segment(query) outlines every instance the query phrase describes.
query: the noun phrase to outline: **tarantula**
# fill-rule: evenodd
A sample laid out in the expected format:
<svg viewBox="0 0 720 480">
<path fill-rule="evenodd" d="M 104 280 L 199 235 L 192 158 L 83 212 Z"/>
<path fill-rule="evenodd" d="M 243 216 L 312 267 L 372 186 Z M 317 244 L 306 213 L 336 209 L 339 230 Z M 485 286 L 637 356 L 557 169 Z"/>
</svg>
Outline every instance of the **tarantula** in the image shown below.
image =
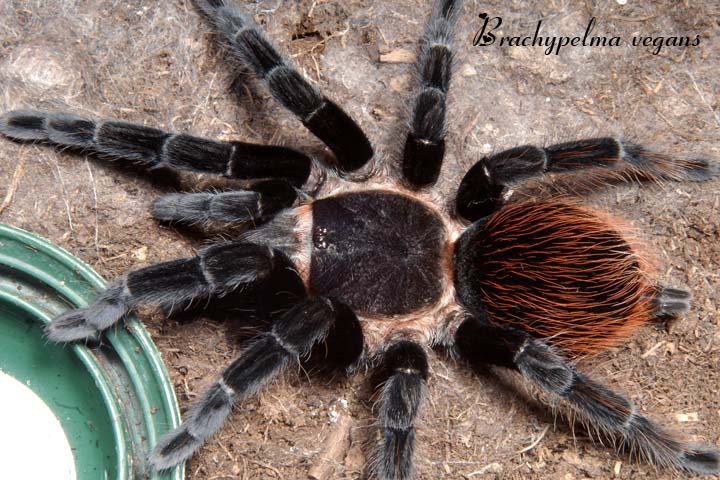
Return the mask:
<svg viewBox="0 0 720 480">
<path fill-rule="evenodd" d="M 15 111 L 0 116 L 0 133 L 17 140 L 47 142 L 137 164 L 149 171 L 159 168 L 194 171 L 247 181 L 248 188 L 217 192 L 169 194 L 157 200 L 152 213 L 158 220 L 188 224 L 246 225 L 237 240 L 203 248 L 196 257 L 162 263 L 128 273 L 112 281 L 92 304 L 60 315 L 47 327 L 47 338 L 60 343 L 91 339 L 140 305 L 157 304 L 169 311 L 204 303 L 223 305 L 236 315 L 265 317 L 269 330 L 255 337 L 186 415 L 184 424 L 161 439 L 150 456 L 152 465 L 160 471 L 186 460 L 221 426 L 234 403 L 242 401 L 292 363 L 313 352 L 342 368 L 375 367 L 381 378 L 378 446 L 374 462 L 374 475 L 384 479 L 408 479 L 412 474 L 414 423 L 428 377 L 427 348 L 444 347 L 475 366 L 496 365 L 516 371 L 555 404 L 561 404 L 618 447 L 653 464 L 703 474 L 719 473 L 720 457 L 715 449 L 685 443 L 641 414 L 629 400 L 580 372 L 573 361 L 617 344 L 655 317 L 675 316 L 689 309 L 689 292 L 654 284 L 643 256 L 619 222 L 567 198 L 514 200 L 510 186 L 549 173 L 562 174 L 586 169 L 585 185 L 622 180 L 705 180 L 718 172 L 708 160 L 674 158 L 621 139 L 595 138 L 543 147 L 521 146 L 480 159 L 460 181 L 452 211 L 437 203 L 428 191 L 438 180 L 445 151 L 447 96 L 451 80 L 453 27 L 460 7 L 459 0 L 436 0 L 417 59 L 420 83 L 401 160 L 400 179 L 379 181 L 371 175 L 372 146 L 361 129 L 343 110 L 306 81 L 231 0 L 195 0 L 200 11 L 210 20 L 232 54 L 269 89 L 273 96 L 331 149 L 336 163 L 326 166 L 298 151 L 285 147 L 214 141 L 113 120 L 96 121 L 66 113 Z M 314 171 L 327 174 L 316 198 L 303 190 Z M 347 177 L 352 172 L 362 172 L 359 183 Z"/>
</svg>

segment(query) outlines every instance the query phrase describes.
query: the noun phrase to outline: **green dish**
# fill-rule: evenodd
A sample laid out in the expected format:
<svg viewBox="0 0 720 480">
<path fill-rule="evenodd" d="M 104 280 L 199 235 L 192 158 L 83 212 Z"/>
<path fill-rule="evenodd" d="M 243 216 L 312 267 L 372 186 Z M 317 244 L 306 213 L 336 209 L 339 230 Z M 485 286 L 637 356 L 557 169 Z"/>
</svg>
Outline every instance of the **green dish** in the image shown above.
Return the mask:
<svg viewBox="0 0 720 480">
<path fill-rule="evenodd" d="M 90 349 L 81 344 L 61 345 L 50 343 L 44 338 L 43 328 L 53 318 L 66 310 L 87 304 L 104 288 L 104 280 L 87 265 L 64 250 L 23 230 L 0 224 L 0 370 L 24 384 L 46 404 L 60 423 L 72 450 L 77 480 L 129 480 L 133 479 L 180 480 L 185 476 L 181 466 L 159 474 L 151 471 L 147 462 L 148 453 L 161 435 L 179 424 L 179 411 L 171 383 L 159 354 L 146 330 L 134 317 L 128 318 L 126 325 L 107 332 L 101 347 Z"/>
</svg>

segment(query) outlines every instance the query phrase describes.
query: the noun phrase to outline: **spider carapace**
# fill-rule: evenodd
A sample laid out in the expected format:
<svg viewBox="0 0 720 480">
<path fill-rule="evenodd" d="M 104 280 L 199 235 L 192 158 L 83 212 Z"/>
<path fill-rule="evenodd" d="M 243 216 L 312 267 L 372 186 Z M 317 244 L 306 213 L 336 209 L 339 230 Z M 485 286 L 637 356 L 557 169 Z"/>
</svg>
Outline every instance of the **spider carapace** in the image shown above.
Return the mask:
<svg viewBox="0 0 720 480">
<path fill-rule="evenodd" d="M 417 200 L 405 195 L 381 190 L 335 195 L 312 203 L 312 249 L 309 288 L 318 294 L 341 298 L 360 315 L 376 317 L 408 314 L 437 303 L 447 282 L 443 264 L 448 262 L 444 257 L 448 240 L 447 231 L 439 215 Z"/>
<path fill-rule="evenodd" d="M 548 400 L 619 449 L 657 466 L 703 474 L 720 472 L 718 450 L 685 442 L 646 417 L 631 401 L 578 370 L 579 359 L 625 340 L 636 328 L 654 319 L 678 315 L 689 308 L 689 292 L 656 284 L 643 252 L 621 221 L 582 205 L 576 198 L 553 196 L 552 189 L 541 190 L 538 197 L 518 200 L 512 193 L 529 179 L 541 184 L 547 173 L 563 179 L 572 172 L 574 193 L 621 181 L 704 181 L 718 174 L 717 165 L 709 160 L 668 156 L 620 138 L 593 138 L 542 147 L 525 145 L 480 158 L 459 183 L 452 201 L 438 201 L 437 183 L 445 153 L 447 96 L 452 74 L 454 25 L 461 7 L 458 0 L 436 0 L 417 55 L 418 87 L 399 168 L 376 168 L 372 146 L 357 123 L 301 75 L 232 0 L 194 0 L 234 56 L 267 87 L 271 95 L 329 147 L 335 159 L 327 163 L 290 148 L 231 141 L 215 141 L 114 120 L 97 121 L 66 113 L 15 111 L 0 116 L 0 133 L 17 140 L 52 143 L 152 169 L 200 172 L 242 181 L 225 191 L 167 194 L 156 201 L 151 212 L 157 220 L 183 225 L 241 227 L 240 237 L 201 249 L 196 256 L 162 263 L 126 273 L 112 281 L 92 304 L 60 315 L 47 326 L 48 339 L 60 342 L 86 340 L 112 326 L 137 307 L 150 303 L 164 307 L 223 306 L 241 322 L 253 315 L 264 318 L 265 332 L 256 335 L 187 413 L 183 424 L 160 439 L 148 459 L 136 459 L 137 476 L 176 465 L 193 455 L 224 422 L 232 407 L 312 352 L 352 373 L 374 368 L 378 371 L 376 445 L 370 463 L 373 475 L 382 479 L 406 479 L 412 476 L 415 423 L 429 376 L 428 349 L 441 348 L 479 368 L 494 366 L 514 370 Z M 354 182 L 345 175 L 352 172 L 364 180 Z M 325 179 L 312 189 L 308 179 Z"/>
</svg>

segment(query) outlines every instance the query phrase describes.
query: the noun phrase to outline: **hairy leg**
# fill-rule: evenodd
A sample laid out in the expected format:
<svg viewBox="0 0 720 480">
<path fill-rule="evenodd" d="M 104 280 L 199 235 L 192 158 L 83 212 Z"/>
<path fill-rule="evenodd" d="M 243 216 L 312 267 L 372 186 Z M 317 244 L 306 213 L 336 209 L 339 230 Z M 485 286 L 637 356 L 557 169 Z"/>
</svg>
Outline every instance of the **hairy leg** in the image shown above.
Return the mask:
<svg viewBox="0 0 720 480">
<path fill-rule="evenodd" d="M 383 480 L 405 480 L 411 478 L 413 470 L 414 430 L 414 421 L 425 394 L 425 384 L 428 374 L 427 357 L 421 345 L 408 341 L 400 341 L 390 346 L 383 354 L 380 365 L 382 382 L 378 423 L 382 438 L 375 454 L 374 464 L 376 477 Z"/>
<path fill-rule="evenodd" d="M 178 464 L 190 457 L 222 425 L 234 404 L 243 400 L 257 391 L 265 384 L 278 375 L 285 366 L 298 361 L 330 333 L 335 325 L 357 323 L 357 319 L 350 309 L 339 303 L 322 298 L 314 298 L 302 302 L 289 310 L 274 323 L 270 332 L 255 337 L 245 351 L 225 369 L 221 376 L 205 393 L 198 403 L 192 407 L 181 426 L 165 435 L 154 448 L 150 460 L 156 470 L 163 470 Z"/>
<path fill-rule="evenodd" d="M 157 199 L 153 206 L 152 215 L 159 220 L 189 225 L 226 224 L 243 224 L 248 222 L 261 223 L 270 220 L 281 210 L 291 207 L 297 198 L 297 193 L 291 185 L 282 180 L 271 180 L 253 185 L 252 189 L 221 192 L 185 193 L 168 194 Z"/>
<path fill-rule="evenodd" d="M 341 169 L 347 171 L 357 170 L 368 162 L 374 153 L 370 143 L 360 128 L 339 106 L 323 95 L 302 76 L 274 47 L 259 29 L 254 21 L 240 9 L 233 0 L 194 0 L 199 8 L 212 22 L 233 54 L 260 79 L 264 82 L 274 97 L 286 108 L 298 117 L 306 127 L 332 150 Z"/>
<path fill-rule="evenodd" d="M 690 309 L 690 302 L 692 298 L 691 293 L 683 289 L 669 287 L 657 286 L 653 296 L 652 305 L 654 308 L 654 315 L 660 319 L 677 316 L 686 312 Z"/>
<path fill-rule="evenodd" d="M 456 209 L 458 214 L 467 220 L 474 221 L 490 214 L 502 204 L 502 198 L 506 185 L 550 173 L 570 172 L 585 169 L 593 169 L 577 181 L 574 187 L 579 192 L 601 184 L 620 181 L 661 181 L 665 180 L 680 181 L 686 180 L 697 181 L 707 180 L 718 173 L 717 166 L 704 159 L 685 159 L 655 152 L 637 144 L 612 138 L 595 138 L 548 146 L 544 148 L 528 145 L 506 150 L 480 160 L 469 170 L 461 182 L 456 199 Z"/>
<path fill-rule="evenodd" d="M 420 89 L 416 96 L 408 135 L 405 144 L 402 165 L 404 178 L 413 186 L 422 187 L 434 184 L 437 180 L 443 160 L 445 149 L 447 96 L 451 79 L 453 54 L 452 53 L 453 31 L 461 5 L 461 0 L 436 0 L 431 17 L 426 28 L 421 44 L 417 65 L 420 82 Z"/>
<path fill-rule="evenodd" d="M 67 113 L 54 113 L 34 111 L 12 111 L 0 116 L 0 133 L 14 139 L 28 141 L 44 141 L 63 146 L 91 151 L 114 160 L 125 160 L 151 170 L 160 167 L 220 175 L 231 178 L 248 179 L 279 178 L 297 186 L 304 184 L 310 173 L 313 160 L 298 151 L 283 147 L 258 145 L 240 142 L 220 142 L 182 134 L 172 134 L 150 127 L 114 120 L 95 121 Z"/>
<path fill-rule="evenodd" d="M 260 245 L 236 242 L 216 245 L 201 250 L 196 257 L 171 261 L 130 272 L 112 281 L 104 292 L 89 306 L 67 312 L 53 320 L 46 328 L 48 339 L 58 342 L 68 342 L 92 337 L 113 325 L 134 308 L 143 304 L 158 304 L 167 307 L 226 292 L 264 280 L 272 270 L 275 257 L 284 255 Z"/>
<path fill-rule="evenodd" d="M 492 364 L 517 370 L 524 378 L 556 402 L 563 403 L 581 417 L 588 427 L 601 433 L 612 441 L 621 449 L 640 459 L 664 468 L 675 468 L 698 474 L 720 474 L 720 455 L 717 450 L 685 443 L 640 413 L 638 408 L 628 399 L 578 371 L 571 362 L 542 340 L 534 338 L 525 332 L 511 327 L 494 325 L 485 319 L 469 318 L 462 323 L 456 333 L 456 347 L 461 355 L 475 365 Z"/>
</svg>

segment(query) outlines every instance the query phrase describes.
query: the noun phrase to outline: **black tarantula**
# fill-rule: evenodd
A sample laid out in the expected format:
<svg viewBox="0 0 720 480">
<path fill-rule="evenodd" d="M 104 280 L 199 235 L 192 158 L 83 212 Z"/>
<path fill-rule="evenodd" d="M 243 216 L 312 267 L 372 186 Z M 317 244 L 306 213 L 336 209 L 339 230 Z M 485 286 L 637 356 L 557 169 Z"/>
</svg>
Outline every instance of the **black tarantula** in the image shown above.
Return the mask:
<svg viewBox="0 0 720 480">
<path fill-rule="evenodd" d="M 187 414 L 184 424 L 161 439 L 150 456 L 153 467 L 161 471 L 186 460 L 220 427 L 233 406 L 261 388 L 285 367 L 314 352 L 341 368 L 374 367 L 380 372 L 379 444 L 373 463 L 374 475 L 385 480 L 411 478 L 415 423 L 428 376 L 427 349 L 441 346 L 476 366 L 495 365 L 514 370 L 554 404 L 567 408 L 602 438 L 652 465 L 702 474 L 720 473 L 720 456 L 715 449 L 685 443 L 640 413 L 629 400 L 577 370 L 574 360 L 618 344 L 639 326 L 657 317 L 675 316 L 689 309 L 689 292 L 653 283 L 648 265 L 622 223 L 567 198 L 514 200 L 509 186 L 547 173 L 564 174 L 584 170 L 588 175 L 576 179 L 578 189 L 619 180 L 705 180 L 717 173 L 717 167 L 706 160 L 674 158 L 621 139 L 595 138 L 541 147 L 525 145 L 480 159 L 460 181 L 452 208 L 437 203 L 429 192 L 438 179 L 445 150 L 447 96 L 451 78 L 453 28 L 460 6 L 457 0 L 436 0 L 417 59 L 420 84 L 401 161 L 401 179 L 379 181 L 372 170 L 373 148 L 361 129 L 343 110 L 306 81 L 231 0 L 195 0 L 234 56 L 262 81 L 275 98 L 333 151 L 335 164 L 322 166 L 301 152 L 285 147 L 214 141 L 113 120 L 96 121 L 65 113 L 14 111 L 0 116 L 0 133 L 17 140 L 47 142 L 137 164 L 149 171 L 159 168 L 194 171 L 248 181 L 248 188 L 209 193 L 175 193 L 159 198 L 152 209 L 158 220 L 188 224 L 248 225 L 237 240 L 203 248 L 196 257 L 162 263 L 128 273 L 112 281 L 94 303 L 56 318 L 47 328 L 48 339 L 58 342 L 87 340 L 113 325 L 138 306 L 153 303 L 169 310 L 212 302 L 268 319 L 268 330 L 254 338 Z M 320 179 L 315 194 L 304 190 L 312 178 Z"/>
</svg>

